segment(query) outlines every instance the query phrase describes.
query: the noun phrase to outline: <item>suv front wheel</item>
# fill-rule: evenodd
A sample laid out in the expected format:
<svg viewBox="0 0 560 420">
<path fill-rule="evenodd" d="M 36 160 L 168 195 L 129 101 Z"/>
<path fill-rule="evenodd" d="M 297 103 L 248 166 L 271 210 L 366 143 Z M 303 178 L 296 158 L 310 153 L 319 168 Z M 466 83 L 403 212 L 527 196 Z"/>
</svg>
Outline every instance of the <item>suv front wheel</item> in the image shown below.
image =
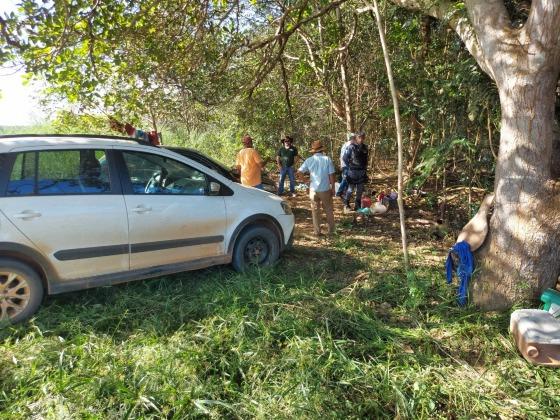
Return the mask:
<svg viewBox="0 0 560 420">
<path fill-rule="evenodd" d="M 0 324 L 11 323 L 16 323 L 25 320 L 33 315 L 37 310 L 41 303 L 44 293 L 43 286 L 37 273 L 32 269 L 26 265 L 18 261 L 7 259 L 0 259 Z"/>
<path fill-rule="evenodd" d="M 260 225 L 256 225 L 248 228 L 241 233 L 236 242 L 232 257 L 232 264 L 235 270 L 239 272 L 243 272 L 249 267 L 253 265 L 264 266 L 269 266 L 276 262 L 279 257 L 280 250 L 279 239 L 276 234 L 266 227 Z"/>
</svg>

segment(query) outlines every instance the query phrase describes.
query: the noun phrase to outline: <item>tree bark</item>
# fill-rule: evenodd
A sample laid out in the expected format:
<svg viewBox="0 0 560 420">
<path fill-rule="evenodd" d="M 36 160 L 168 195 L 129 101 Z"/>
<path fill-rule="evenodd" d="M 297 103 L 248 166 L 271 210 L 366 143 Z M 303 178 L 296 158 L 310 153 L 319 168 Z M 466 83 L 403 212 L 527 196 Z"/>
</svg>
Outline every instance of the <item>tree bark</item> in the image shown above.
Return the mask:
<svg viewBox="0 0 560 420">
<path fill-rule="evenodd" d="M 352 34 L 350 41 L 341 47 L 339 47 L 339 58 L 340 62 L 339 66 L 341 81 L 344 97 L 344 106 L 347 132 L 355 132 L 355 120 L 352 105 L 352 101 L 350 87 L 350 77 L 347 64 L 348 60 L 348 52 L 349 44 L 353 36 Z M 340 34 L 342 38 L 345 34 L 345 29 L 342 21 L 342 17 L 339 9 L 336 10 Z"/>
<path fill-rule="evenodd" d="M 280 67 L 282 79 L 282 83 L 284 88 L 285 96 L 285 101 L 288 115 L 290 122 L 291 129 L 291 133 L 293 136 L 296 132 L 296 128 L 292 110 L 292 106 L 290 97 L 290 93 L 288 79 L 284 61 L 281 57 L 280 62 Z"/>
<path fill-rule="evenodd" d="M 482 271 L 473 281 L 472 296 L 475 304 L 486 309 L 501 309 L 510 307 L 516 303 L 538 298 L 543 289 L 554 286 L 560 273 L 560 184 L 551 178 L 551 163 L 554 120 L 554 89 L 557 80 L 551 74 L 547 79 L 543 74 L 531 75 L 516 72 L 499 88 L 501 107 L 501 139 L 497 162 L 495 184 L 495 207 L 490 223 L 490 232 L 485 245 L 477 255 L 477 264 Z"/>
<path fill-rule="evenodd" d="M 555 130 L 555 94 L 560 68 L 560 3 L 556 0 L 533 0 L 528 20 L 520 30 L 513 28 L 503 0 L 464 0 L 468 19 L 453 10 L 453 2 L 446 0 L 435 2 L 427 0 L 391 0 L 396 4 L 423 12 L 439 19 L 446 19 L 465 43 L 466 47 L 480 66 L 497 84 L 501 107 L 501 128 L 495 180 L 495 208 L 490 221 L 489 234 L 483 247 L 477 252 L 476 261 L 480 270 L 472 285 L 472 302 L 485 309 L 498 309 L 510 307 L 514 304 L 536 298 L 544 288 L 553 286 L 560 273 L 560 185 L 557 179 L 558 145 Z"/>
<path fill-rule="evenodd" d="M 473 303 L 486 309 L 508 308 L 516 303 L 534 299 L 546 288 L 554 286 L 560 273 L 560 183 L 554 181 L 552 168 L 555 140 L 555 90 L 560 69 L 560 39 L 557 29 L 560 24 L 560 5 L 552 0 L 534 0 L 528 22 L 520 31 L 512 31 L 500 7 L 501 1 L 490 1 L 498 10 L 493 19 L 489 19 L 483 3 L 471 0 L 470 15 L 487 59 L 498 87 L 501 109 L 500 147 L 496 164 L 495 189 L 495 208 L 490 223 L 489 239 L 477 256 L 480 274 L 473 283 Z"/>
</svg>

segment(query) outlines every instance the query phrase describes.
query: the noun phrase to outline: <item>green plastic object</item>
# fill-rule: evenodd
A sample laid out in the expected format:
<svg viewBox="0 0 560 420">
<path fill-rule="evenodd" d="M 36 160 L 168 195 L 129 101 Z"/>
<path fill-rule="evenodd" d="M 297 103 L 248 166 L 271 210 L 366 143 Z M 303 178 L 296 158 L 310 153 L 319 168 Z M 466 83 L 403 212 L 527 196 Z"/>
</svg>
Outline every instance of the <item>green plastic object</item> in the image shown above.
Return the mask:
<svg viewBox="0 0 560 420">
<path fill-rule="evenodd" d="M 549 312 L 554 314 L 556 316 L 560 315 L 559 311 L 560 309 L 560 292 L 553 289 L 548 289 L 543 292 L 540 299 L 544 304 L 543 309 Z"/>
</svg>

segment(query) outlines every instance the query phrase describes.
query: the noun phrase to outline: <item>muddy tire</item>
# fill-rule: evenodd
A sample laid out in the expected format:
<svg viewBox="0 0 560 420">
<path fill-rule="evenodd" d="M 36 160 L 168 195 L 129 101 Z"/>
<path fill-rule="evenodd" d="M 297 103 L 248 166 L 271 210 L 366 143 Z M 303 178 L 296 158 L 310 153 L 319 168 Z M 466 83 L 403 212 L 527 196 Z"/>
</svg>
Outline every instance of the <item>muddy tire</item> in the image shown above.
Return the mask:
<svg viewBox="0 0 560 420">
<path fill-rule="evenodd" d="M 278 260 L 280 252 L 280 246 L 279 239 L 276 234 L 267 227 L 257 225 L 248 228 L 241 233 L 236 241 L 232 257 L 232 264 L 235 270 L 239 272 L 243 272 L 248 268 L 252 266 L 268 266 L 272 265 Z"/>
</svg>

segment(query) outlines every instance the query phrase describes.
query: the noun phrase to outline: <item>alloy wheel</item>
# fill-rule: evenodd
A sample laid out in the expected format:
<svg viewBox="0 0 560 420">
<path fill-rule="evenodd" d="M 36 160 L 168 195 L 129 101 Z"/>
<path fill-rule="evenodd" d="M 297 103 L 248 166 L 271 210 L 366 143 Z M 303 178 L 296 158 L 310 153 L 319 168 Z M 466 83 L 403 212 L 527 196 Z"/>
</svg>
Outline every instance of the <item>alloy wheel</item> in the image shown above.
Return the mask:
<svg viewBox="0 0 560 420">
<path fill-rule="evenodd" d="M 11 272 L 0 272 L 0 321 L 6 321 L 11 319 L 23 311 L 28 305 L 30 298 L 30 286 L 24 277 L 19 274 Z"/>
</svg>

